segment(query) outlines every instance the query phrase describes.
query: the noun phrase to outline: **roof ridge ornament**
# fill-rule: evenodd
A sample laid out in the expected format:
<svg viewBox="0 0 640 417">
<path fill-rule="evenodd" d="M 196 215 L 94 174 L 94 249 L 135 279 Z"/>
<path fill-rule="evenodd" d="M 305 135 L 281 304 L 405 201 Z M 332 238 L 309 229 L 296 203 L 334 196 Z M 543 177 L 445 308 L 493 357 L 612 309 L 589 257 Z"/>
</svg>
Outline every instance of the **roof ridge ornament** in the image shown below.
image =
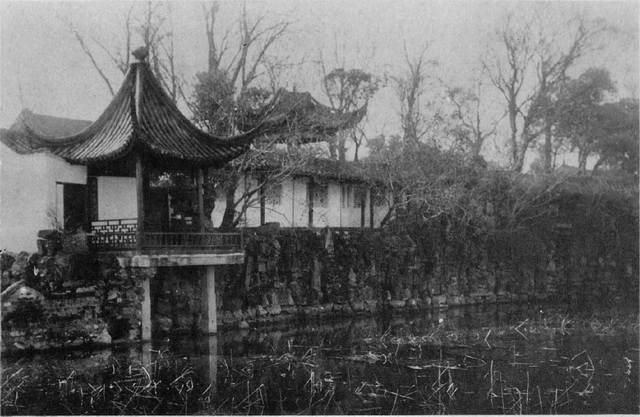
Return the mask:
<svg viewBox="0 0 640 417">
<path fill-rule="evenodd" d="M 137 50 L 132 51 L 132 55 L 140 62 L 145 62 L 149 52 L 148 47 L 144 46 L 142 46 L 136 49 Z"/>
</svg>

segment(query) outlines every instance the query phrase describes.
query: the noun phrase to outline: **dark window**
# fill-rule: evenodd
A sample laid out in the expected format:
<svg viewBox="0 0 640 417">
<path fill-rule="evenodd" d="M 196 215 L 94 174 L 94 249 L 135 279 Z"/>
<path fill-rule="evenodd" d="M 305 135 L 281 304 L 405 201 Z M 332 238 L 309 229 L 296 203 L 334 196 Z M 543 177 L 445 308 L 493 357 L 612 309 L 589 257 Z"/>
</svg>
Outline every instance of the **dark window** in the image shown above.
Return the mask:
<svg viewBox="0 0 640 417">
<path fill-rule="evenodd" d="M 87 215 L 87 188 L 85 185 L 77 184 L 70 184 L 67 183 L 63 184 L 64 212 L 64 226 L 66 230 L 73 231 L 80 229 L 88 230 L 87 225 L 88 216 Z"/>
</svg>

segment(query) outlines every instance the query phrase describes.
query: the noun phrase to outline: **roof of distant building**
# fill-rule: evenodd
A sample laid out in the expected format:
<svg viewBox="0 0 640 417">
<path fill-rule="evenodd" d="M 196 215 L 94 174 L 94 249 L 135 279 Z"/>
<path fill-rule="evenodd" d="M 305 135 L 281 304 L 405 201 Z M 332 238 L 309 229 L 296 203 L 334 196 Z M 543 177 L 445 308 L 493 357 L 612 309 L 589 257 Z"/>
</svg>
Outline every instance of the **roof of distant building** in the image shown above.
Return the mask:
<svg viewBox="0 0 640 417">
<path fill-rule="evenodd" d="M 312 177 L 318 180 L 331 179 L 343 182 L 376 183 L 382 183 L 384 178 L 380 178 L 380 164 L 364 161 L 342 161 L 314 156 L 313 154 L 306 155 L 294 154 L 282 150 L 260 151 L 250 150 L 247 156 L 251 159 L 246 171 L 266 171 L 289 170 L 292 176 Z"/>
<path fill-rule="evenodd" d="M 46 115 L 37 114 L 28 109 L 23 109 L 9 130 L 18 131 L 25 131 L 29 128 L 36 133 L 43 136 L 62 137 L 70 136 L 80 132 L 92 124 L 91 121 L 73 119 Z"/>
<path fill-rule="evenodd" d="M 273 108 L 269 108 L 267 113 L 263 112 L 258 112 L 248 115 L 243 122 L 242 129 L 254 128 L 261 124 L 266 128 L 267 134 L 262 138 L 270 142 L 283 143 L 305 144 L 326 141 L 341 131 L 355 127 L 363 118 L 366 114 L 367 104 L 356 110 L 349 112 L 341 112 L 319 102 L 308 92 L 287 91 L 281 88 L 276 94 L 276 100 Z"/>
</svg>

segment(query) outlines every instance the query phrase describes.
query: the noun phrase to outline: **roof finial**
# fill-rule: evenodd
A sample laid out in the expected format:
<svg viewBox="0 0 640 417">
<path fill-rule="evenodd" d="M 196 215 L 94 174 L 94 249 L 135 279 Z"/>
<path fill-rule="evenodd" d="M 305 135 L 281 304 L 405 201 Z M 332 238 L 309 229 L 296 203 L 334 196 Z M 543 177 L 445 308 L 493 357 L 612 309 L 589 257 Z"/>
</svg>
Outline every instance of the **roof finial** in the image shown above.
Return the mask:
<svg viewBox="0 0 640 417">
<path fill-rule="evenodd" d="M 148 48 L 145 46 L 141 46 L 132 52 L 132 54 L 138 61 L 143 62 L 145 61 L 148 55 Z"/>
</svg>

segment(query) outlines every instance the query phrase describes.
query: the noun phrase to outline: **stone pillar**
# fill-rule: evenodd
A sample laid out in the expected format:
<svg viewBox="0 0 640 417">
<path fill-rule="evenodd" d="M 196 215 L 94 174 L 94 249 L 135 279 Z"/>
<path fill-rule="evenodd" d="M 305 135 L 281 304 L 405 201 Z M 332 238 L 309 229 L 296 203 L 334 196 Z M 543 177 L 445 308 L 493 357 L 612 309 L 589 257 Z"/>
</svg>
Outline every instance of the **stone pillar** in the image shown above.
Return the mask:
<svg viewBox="0 0 640 417">
<path fill-rule="evenodd" d="M 209 334 L 213 334 L 217 333 L 217 304 L 215 282 L 215 266 L 211 265 L 205 267 L 205 271 L 203 279 L 203 288 L 206 295 L 206 311 L 207 323 L 206 330 Z"/>
<path fill-rule="evenodd" d="M 211 386 L 211 393 L 213 396 L 217 395 L 217 364 L 218 360 L 217 355 L 217 336 L 214 335 L 209 337 L 209 379 Z"/>
<path fill-rule="evenodd" d="M 150 288 L 151 274 L 144 276 L 144 280 L 142 282 L 143 296 L 144 298 L 142 302 L 141 310 L 142 332 L 142 340 L 147 341 L 151 340 L 152 334 L 151 309 L 151 293 Z"/>
<path fill-rule="evenodd" d="M 149 367 L 151 366 L 153 357 L 151 349 L 152 346 L 150 342 L 147 342 L 142 344 L 142 357 L 141 355 L 142 366 L 146 368 L 148 372 L 152 372 L 153 367 Z"/>
</svg>

